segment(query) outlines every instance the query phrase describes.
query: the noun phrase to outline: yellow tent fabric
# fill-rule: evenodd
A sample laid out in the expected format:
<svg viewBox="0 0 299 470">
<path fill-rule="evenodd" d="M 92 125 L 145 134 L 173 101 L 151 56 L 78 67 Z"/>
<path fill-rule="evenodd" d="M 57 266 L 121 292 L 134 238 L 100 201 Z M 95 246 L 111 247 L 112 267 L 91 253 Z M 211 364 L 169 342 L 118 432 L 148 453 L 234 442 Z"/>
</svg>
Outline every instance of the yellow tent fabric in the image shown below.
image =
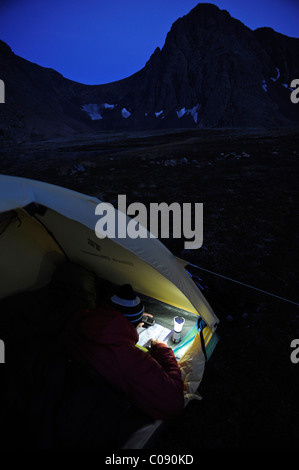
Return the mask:
<svg viewBox="0 0 299 470">
<path fill-rule="evenodd" d="M 49 282 L 55 267 L 67 257 L 71 261 L 79 264 L 93 271 L 100 277 L 111 281 L 116 284 L 131 283 L 134 289 L 143 294 L 200 315 L 213 332 L 218 319 L 207 301 L 185 270 L 182 263 L 158 240 L 150 237 L 133 239 L 127 238 L 100 239 L 96 236 L 95 228 L 98 217 L 95 213 L 96 206 L 102 201 L 83 194 L 57 186 L 29 179 L 0 175 L 0 273 L 1 277 L 0 298 L 29 289 L 35 289 Z M 32 213 L 27 207 L 34 204 L 47 209 Z"/>
</svg>

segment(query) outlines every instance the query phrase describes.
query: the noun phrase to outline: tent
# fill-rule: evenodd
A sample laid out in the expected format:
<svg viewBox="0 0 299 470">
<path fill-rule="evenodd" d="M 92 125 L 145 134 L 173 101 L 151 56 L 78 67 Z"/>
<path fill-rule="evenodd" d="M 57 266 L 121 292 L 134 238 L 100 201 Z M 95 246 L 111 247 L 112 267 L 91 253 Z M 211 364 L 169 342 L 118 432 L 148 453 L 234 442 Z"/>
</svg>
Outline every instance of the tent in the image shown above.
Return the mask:
<svg viewBox="0 0 299 470">
<path fill-rule="evenodd" d="M 203 366 L 197 367 L 199 375 L 196 380 L 190 379 L 190 355 L 202 354 L 203 340 L 206 350 L 210 344 L 210 355 L 216 342 L 216 328 L 219 321 L 208 302 L 188 271 L 187 267 L 188 263 L 174 256 L 157 238 L 99 238 L 94 231 L 98 217 L 95 213 L 96 206 L 101 202 L 97 199 L 77 192 L 53 185 L 23 178 L 0 175 L 0 299 L 10 299 L 24 292 L 37 292 L 50 283 L 57 268 L 66 260 L 91 272 L 99 279 L 118 285 L 129 282 L 136 291 L 148 301 L 149 308 L 154 303 L 153 309 L 161 312 L 160 318 L 173 318 L 174 312 L 182 312 L 189 318 L 188 329 L 182 342 L 179 358 L 185 371 L 186 383 L 194 383 L 186 392 L 186 398 L 194 394 L 203 374 Z M 149 435 L 160 423 L 156 423 L 149 430 L 147 426 L 146 436 L 139 430 L 137 447 L 146 441 Z M 200 318 L 202 327 L 199 333 Z"/>
</svg>

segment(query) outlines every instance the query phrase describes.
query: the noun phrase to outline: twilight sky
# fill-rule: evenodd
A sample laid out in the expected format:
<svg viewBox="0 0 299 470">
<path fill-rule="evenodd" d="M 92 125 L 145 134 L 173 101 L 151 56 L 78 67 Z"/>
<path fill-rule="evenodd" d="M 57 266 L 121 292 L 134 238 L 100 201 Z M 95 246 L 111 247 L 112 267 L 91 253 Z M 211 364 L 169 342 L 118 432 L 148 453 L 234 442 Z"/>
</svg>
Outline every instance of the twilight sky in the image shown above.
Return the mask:
<svg viewBox="0 0 299 470">
<path fill-rule="evenodd" d="M 88 84 L 100 84 L 122 79 L 140 70 L 145 64 L 157 46 L 162 47 L 173 22 L 181 16 L 185 15 L 200 2 L 196 0 L 0 0 L 0 38 L 8 44 L 17 55 L 43 66 L 53 68 L 69 79 Z M 253 0 L 243 2 L 238 0 L 217 0 L 212 2 L 222 9 L 226 9 L 233 16 L 252 29 L 263 26 L 269 26 L 279 32 L 289 36 L 298 37 L 299 0 Z"/>
</svg>

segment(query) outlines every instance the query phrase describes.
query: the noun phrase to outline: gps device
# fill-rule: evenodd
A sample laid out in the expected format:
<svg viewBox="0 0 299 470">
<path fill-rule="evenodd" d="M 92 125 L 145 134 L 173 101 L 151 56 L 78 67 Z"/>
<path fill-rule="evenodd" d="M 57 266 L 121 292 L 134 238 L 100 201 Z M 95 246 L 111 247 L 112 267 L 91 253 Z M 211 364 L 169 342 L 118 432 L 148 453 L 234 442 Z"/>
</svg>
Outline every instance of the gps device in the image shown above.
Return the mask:
<svg viewBox="0 0 299 470">
<path fill-rule="evenodd" d="M 141 321 L 145 324 L 142 326 L 146 328 L 155 324 L 155 319 L 152 317 L 148 317 L 150 316 L 143 315 L 142 319 Z"/>
</svg>

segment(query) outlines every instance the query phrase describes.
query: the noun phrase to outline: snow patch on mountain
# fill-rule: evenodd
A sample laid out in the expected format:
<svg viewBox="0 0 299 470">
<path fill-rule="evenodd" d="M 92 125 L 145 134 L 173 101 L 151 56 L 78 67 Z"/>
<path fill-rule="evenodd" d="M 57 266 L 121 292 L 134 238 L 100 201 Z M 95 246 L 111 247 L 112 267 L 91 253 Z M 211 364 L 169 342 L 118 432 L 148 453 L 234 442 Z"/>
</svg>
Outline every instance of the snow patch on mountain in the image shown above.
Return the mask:
<svg viewBox="0 0 299 470">
<path fill-rule="evenodd" d="M 186 108 L 181 108 L 180 110 L 176 112 L 178 117 L 179 118 L 180 118 L 186 114 Z"/>
<path fill-rule="evenodd" d="M 103 105 L 104 109 L 111 109 L 111 110 L 115 108 L 117 105 L 105 103 Z"/>
<path fill-rule="evenodd" d="M 194 122 L 197 123 L 198 119 L 198 113 L 199 105 L 197 105 L 190 109 L 187 109 L 184 107 L 177 111 L 176 111 L 178 118 L 180 118 L 187 114 L 187 115 L 190 114 L 193 118 Z"/>
<path fill-rule="evenodd" d="M 191 114 L 195 123 L 197 124 L 198 118 L 198 111 L 199 105 L 194 106 L 191 110 L 190 108 L 188 111 L 190 115 Z"/>
<path fill-rule="evenodd" d="M 100 107 L 99 106 L 98 104 L 92 103 L 88 103 L 90 104 L 83 105 L 81 109 L 87 113 L 88 113 L 91 119 L 94 120 L 98 120 L 103 119 L 103 118 L 99 112 Z"/>
<path fill-rule="evenodd" d="M 132 115 L 131 114 L 126 108 L 123 108 L 121 112 L 123 117 L 127 119 L 128 118 Z"/>
</svg>

